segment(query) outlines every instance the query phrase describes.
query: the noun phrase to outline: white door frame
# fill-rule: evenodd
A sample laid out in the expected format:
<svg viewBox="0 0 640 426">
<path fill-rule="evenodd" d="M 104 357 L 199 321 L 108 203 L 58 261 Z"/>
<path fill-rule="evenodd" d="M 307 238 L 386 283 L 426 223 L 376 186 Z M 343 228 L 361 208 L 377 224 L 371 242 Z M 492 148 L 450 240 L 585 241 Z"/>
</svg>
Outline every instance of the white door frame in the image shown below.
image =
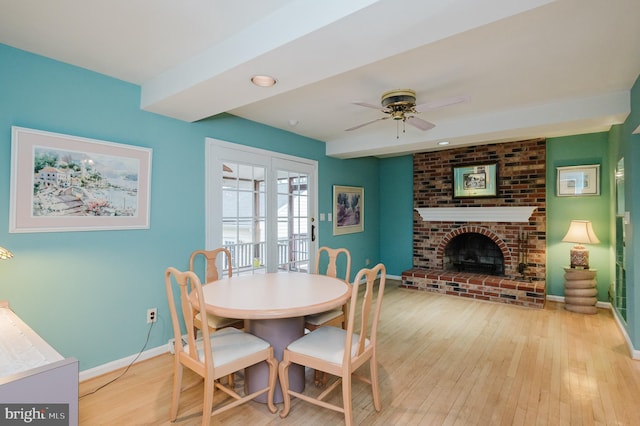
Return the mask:
<svg viewBox="0 0 640 426">
<path fill-rule="evenodd" d="M 309 242 L 309 265 L 310 271 L 314 270 L 315 254 L 318 247 L 317 199 L 318 185 L 318 168 L 317 161 L 238 144 L 212 138 L 205 138 L 205 245 L 208 250 L 222 245 L 222 229 L 221 222 L 214 223 L 214 218 L 222 218 L 222 164 L 224 160 L 265 167 L 267 171 L 265 176 L 267 187 L 267 243 L 276 246 L 277 242 L 277 232 L 275 219 L 277 215 L 277 204 L 276 177 L 274 173 L 278 168 L 309 173 L 309 204 L 308 208 L 309 224 L 309 231 L 315 226 L 315 240 Z M 277 262 L 270 262 L 266 272 L 277 272 Z"/>
</svg>

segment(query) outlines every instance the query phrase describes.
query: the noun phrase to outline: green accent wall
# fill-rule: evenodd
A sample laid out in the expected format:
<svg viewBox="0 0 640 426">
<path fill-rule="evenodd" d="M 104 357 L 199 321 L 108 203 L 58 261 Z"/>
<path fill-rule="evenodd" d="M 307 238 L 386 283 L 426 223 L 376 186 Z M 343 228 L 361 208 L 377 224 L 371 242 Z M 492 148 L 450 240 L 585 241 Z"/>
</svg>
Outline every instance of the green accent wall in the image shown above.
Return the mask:
<svg viewBox="0 0 640 426">
<path fill-rule="evenodd" d="M 608 301 L 608 289 L 614 278 L 610 260 L 611 234 L 610 224 L 612 220 L 610 206 L 615 196 L 610 188 L 613 177 L 609 160 L 608 133 L 589 134 L 547 139 L 547 169 L 546 173 L 547 223 L 546 235 L 547 241 L 547 294 L 564 296 L 564 272 L 562 268 L 569 265 L 569 251 L 574 244 L 561 241 L 568 229 L 571 220 L 590 220 L 601 243 L 587 246 L 590 256 L 590 268 L 597 269 L 598 293 L 598 301 Z M 600 164 L 600 196 L 559 197 L 556 193 L 557 177 L 557 167 Z"/>
<path fill-rule="evenodd" d="M 619 158 L 624 158 L 625 174 L 625 209 L 629 213 L 630 223 L 625 226 L 626 236 L 625 240 L 626 256 L 625 262 L 626 274 L 626 299 L 627 307 L 625 327 L 636 351 L 640 351 L 640 268 L 636 265 L 640 265 L 640 233 L 636 233 L 634 225 L 640 222 L 640 164 L 640 134 L 632 134 L 640 125 L 640 78 L 637 78 L 631 90 L 631 112 L 623 124 L 615 127 L 610 131 L 610 142 L 611 146 L 610 155 L 613 170 Z"/>
</svg>

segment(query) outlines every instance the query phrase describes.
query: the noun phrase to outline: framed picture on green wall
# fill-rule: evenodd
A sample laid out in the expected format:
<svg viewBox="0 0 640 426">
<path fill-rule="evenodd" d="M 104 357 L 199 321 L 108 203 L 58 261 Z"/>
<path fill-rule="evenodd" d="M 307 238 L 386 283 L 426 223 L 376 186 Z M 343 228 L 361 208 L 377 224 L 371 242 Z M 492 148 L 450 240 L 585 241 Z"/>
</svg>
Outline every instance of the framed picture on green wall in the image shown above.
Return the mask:
<svg viewBox="0 0 640 426">
<path fill-rule="evenodd" d="M 596 164 L 592 165 L 571 166 L 563 167 L 557 167 L 557 196 L 591 196 L 600 195 L 600 165 Z"/>
</svg>

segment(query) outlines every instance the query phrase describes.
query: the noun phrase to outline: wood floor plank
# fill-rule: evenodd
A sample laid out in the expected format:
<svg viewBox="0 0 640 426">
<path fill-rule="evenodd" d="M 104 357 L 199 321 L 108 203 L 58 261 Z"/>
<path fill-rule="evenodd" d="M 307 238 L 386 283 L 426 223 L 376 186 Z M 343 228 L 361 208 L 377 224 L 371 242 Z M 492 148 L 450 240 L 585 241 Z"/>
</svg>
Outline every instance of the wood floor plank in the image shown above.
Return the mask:
<svg viewBox="0 0 640 426">
<path fill-rule="evenodd" d="M 388 280 L 379 332 L 379 365 L 382 411 L 377 413 L 373 406 L 370 387 L 357 381 L 353 384 L 354 418 L 357 424 L 371 425 L 640 425 L 640 362 L 630 358 L 622 335 L 609 311 L 600 309 L 596 315 L 584 315 L 565 311 L 561 303 L 547 302 L 545 309 L 538 310 L 403 289 L 397 281 Z M 105 387 L 80 399 L 80 425 L 170 425 L 168 419 L 172 382 L 172 355 L 165 354 L 136 364 L 123 376 Z M 293 399 L 290 415 L 285 419 L 268 412 L 265 405 L 251 402 L 214 418 L 213 424 L 239 425 L 332 425 L 342 423 L 342 415 Z M 176 425 L 197 425 L 201 424 L 202 394 L 199 378 L 185 371 L 185 379 L 194 386 L 182 394 Z M 80 394 L 84 395 L 117 376 L 119 371 L 80 383 Z M 321 391 L 313 385 L 313 371 L 306 371 L 306 393 L 315 394 Z M 339 389 L 329 398 L 340 401 Z M 213 400 L 221 401 L 225 396 L 218 392 Z M 239 374 L 236 384 L 241 387 L 243 380 Z M 360 373 L 368 377 L 368 365 Z"/>
</svg>

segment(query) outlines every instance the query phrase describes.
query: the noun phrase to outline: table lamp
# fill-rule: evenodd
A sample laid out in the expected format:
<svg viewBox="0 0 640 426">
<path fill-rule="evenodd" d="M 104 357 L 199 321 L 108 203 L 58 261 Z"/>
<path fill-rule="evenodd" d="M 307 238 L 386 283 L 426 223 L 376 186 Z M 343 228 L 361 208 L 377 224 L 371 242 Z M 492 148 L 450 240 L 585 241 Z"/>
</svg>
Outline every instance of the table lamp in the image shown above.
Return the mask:
<svg viewBox="0 0 640 426">
<path fill-rule="evenodd" d="M 571 242 L 576 244 L 570 251 L 571 268 L 578 268 L 589 269 L 589 253 L 583 244 L 595 244 L 600 242 L 593 229 L 591 222 L 586 220 L 572 220 L 568 231 L 562 240 L 564 242 Z"/>
<path fill-rule="evenodd" d="M 13 257 L 13 253 L 5 248 L 0 246 L 0 260 L 5 260 L 9 259 Z"/>
</svg>

